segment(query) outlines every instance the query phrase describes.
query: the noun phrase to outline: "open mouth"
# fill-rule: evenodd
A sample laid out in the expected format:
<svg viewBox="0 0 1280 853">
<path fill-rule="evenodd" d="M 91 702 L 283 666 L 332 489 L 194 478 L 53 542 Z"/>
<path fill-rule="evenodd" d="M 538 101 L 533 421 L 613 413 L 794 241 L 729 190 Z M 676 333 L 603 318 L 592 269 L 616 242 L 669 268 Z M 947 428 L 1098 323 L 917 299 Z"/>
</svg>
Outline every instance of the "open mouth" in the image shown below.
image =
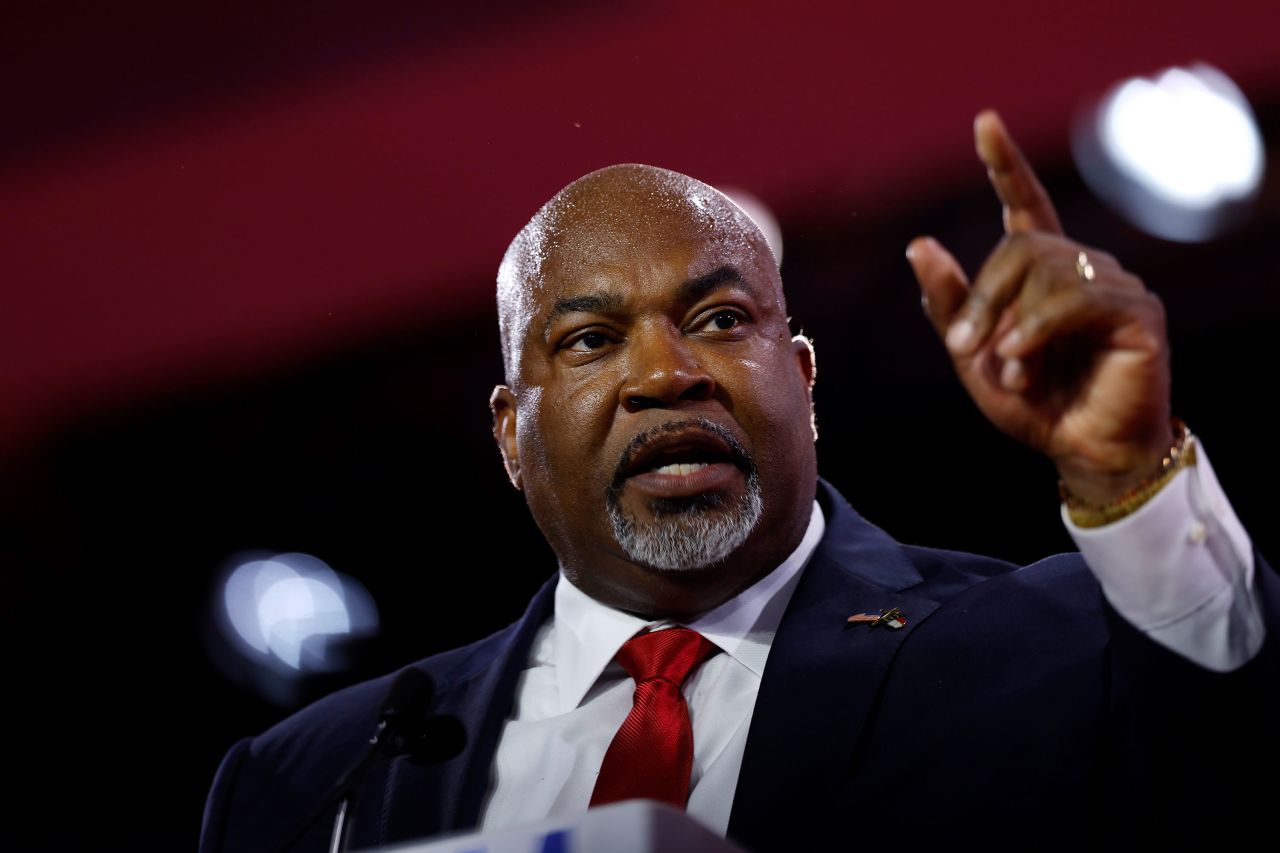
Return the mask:
<svg viewBox="0 0 1280 853">
<path fill-rule="evenodd" d="M 740 489 L 753 469 L 750 459 L 736 438 L 725 428 L 706 420 L 691 420 L 662 425 L 637 436 L 622 455 L 611 490 L 618 495 L 625 485 L 651 498 L 679 498 L 707 492 Z"/>
</svg>

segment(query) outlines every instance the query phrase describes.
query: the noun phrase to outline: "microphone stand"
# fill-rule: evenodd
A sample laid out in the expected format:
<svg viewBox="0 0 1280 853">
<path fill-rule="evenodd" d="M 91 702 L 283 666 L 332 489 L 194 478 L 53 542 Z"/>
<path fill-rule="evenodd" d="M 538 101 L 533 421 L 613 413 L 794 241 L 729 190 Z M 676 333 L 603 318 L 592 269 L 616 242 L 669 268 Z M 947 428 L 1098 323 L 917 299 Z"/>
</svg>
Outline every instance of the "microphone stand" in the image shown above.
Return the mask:
<svg viewBox="0 0 1280 853">
<path fill-rule="evenodd" d="M 322 815 L 337 802 L 338 807 L 330 839 L 329 853 L 342 853 L 348 844 L 352 827 L 351 812 L 366 775 L 376 763 L 407 753 L 415 763 L 429 764 L 448 759 L 460 753 L 466 741 L 465 731 L 456 716 L 440 715 L 423 718 L 424 712 L 432 697 L 433 686 L 429 677 L 420 670 L 412 668 L 402 671 L 393 683 L 383 707 L 377 727 L 369 741 L 370 747 L 356 764 L 343 775 L 317 808 L 280 849 L 284 853 L 294 848 Z"/>
<path fill-rule="evenodd" d="M 403 751 L 404 742 L 392 744 L 392 749 L 386 749 L 386 741 L 379 741 L 385 733 L 389 723 L 384 714 L 384 719 L 380 721 L 377 729 L 371 740 L 373 747 L 362 761 L 337 784 L 338 791 L 348 790 L 339 803 L 329 845 L 329 853 L 343 853 L 347 847 L 351 830 L 351 823 L 347 819 L 348 810 L 353 806 L 359 783 L 363 782 L 363 777 L 384 751 L 388 752 L 386 758 L 391 758 L 397 753 Z"/>
<path fill-rule="evenodd" d="M 347 776 L 355 781 L 338 785 L 338 791 L 347 790 L 339 803 L 330 840 L 329 853 L 344 853 L 348 845 L 354 821 L 351 815 L 365 775 L 377 760 L 389 760 L 400 755 L 407 755 L 410 761 L 419 765 L 430 765 L 453 757 L 462 751 L 466 741 L 465 729 L 456 717 L 449 715 L 435 715 L 422 720 L 415 726 L 405 728 L 403 719 L 398 726 L 391 726 L 392 720 L 384 720 L 371 740 L 375 747 L 362 763 Z M 387 736 L 385 749 L 379 749 L 379 738 Z M 394 729 L 388 735 L 386 728 Z"/>
</svg>

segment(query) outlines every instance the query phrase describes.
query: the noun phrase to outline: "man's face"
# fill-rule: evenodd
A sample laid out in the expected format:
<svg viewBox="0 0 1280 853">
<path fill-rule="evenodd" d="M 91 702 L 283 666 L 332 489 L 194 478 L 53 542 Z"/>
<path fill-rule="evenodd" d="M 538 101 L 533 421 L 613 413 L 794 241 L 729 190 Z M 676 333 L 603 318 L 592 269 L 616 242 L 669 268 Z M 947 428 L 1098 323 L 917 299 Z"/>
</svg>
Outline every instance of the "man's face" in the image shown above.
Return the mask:
<svg viewBox="0 0 1280 853">
<path fill-rule="evenodd" d="M 571 582 L 605 604 L 649 615 L 688 616 L 716 606 L 773 568 L 797 546 L 809 518 L 816 480 L 810 394 L 812 363 L 807 341 L 790 337 L 777 269 L 758 235 L 744 231 L 742 216 L 718 196 L 691 200 L 636 191 L 623 182 L 582 190 L 544 238 L 537 274 L 528 276 L 512 387 L 494 391 L 495 429 L 510 471 Z"/>
</svg>

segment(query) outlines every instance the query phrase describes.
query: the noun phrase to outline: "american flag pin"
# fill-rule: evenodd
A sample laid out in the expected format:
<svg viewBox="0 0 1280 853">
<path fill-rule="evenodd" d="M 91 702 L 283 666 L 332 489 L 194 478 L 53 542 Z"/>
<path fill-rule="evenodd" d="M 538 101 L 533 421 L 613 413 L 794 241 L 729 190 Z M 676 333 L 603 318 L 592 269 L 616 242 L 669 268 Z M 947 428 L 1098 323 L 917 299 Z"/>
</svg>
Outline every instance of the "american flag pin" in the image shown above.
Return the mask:
<svg viewBox="0 0 1280 853">
<path fill-rule="evenodd" d="M 897 606 L 886 610 L 882 609 L 879 614 L 865 613 L 854 614 L 847 619 L 847 623 L 855 623 L 868 624 L 871 629 L 883 625 L 895 630 L 903 628 L 907 623 L 906 617 Z"/>
</svg>

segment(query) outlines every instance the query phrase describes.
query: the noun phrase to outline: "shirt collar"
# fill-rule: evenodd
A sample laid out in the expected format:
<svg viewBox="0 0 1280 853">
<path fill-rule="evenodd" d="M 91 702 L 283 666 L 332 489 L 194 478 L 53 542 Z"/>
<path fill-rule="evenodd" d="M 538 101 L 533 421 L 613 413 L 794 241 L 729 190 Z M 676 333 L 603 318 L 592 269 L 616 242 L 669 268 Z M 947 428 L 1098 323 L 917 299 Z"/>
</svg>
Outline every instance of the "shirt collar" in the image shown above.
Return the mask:
<svg viewBox="0 0 1280 853">
<path fill-rule="evenodd" d="M 762 675 L 773 638 L 800 573 L 823 535 L 826 520 L 815 500 L 808 526 L 799 546 L 777 568 L 734 597 L 688 623 L 676 623 L 669 620 L 648 620 L 610 607 L 591 598 L 562 576 L 555 589 L 554 616 L 554 653 L 562 714 L 576 708 L 624 643 L 643 628 L 658 629 L 680 624 L 696 630 L 758 677 Z"/>
</svg>

